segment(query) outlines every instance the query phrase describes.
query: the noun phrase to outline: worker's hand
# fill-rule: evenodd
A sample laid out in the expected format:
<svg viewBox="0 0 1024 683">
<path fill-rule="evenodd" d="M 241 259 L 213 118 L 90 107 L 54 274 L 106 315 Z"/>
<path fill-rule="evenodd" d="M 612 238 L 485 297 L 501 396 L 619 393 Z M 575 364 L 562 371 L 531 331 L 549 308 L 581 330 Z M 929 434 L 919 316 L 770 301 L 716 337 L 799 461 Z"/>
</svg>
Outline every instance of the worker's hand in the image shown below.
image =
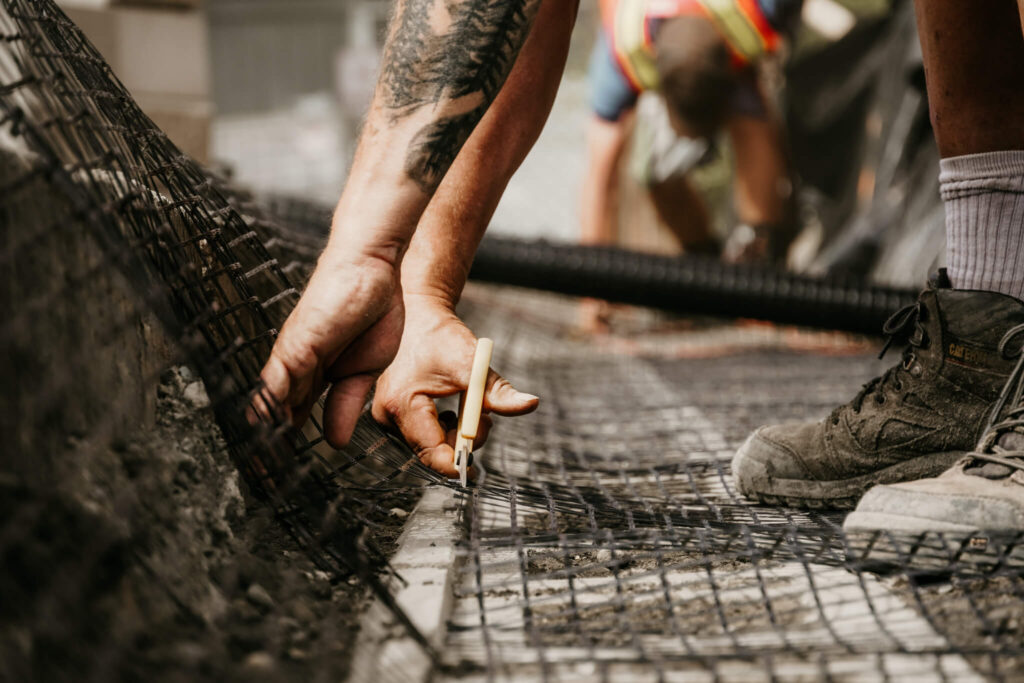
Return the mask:
<svg viewBox="0 0 1024 683">
<path fill-rule="evenodd" d="M 397 269 L 382 260 L 368 257 L 342 262 L 334 261 L 326 253 L 315 270 L 303 295 L 281 330 L 261 376 L 266 387 L 296 428 L 306 421 L 315 402 L 329 385 L 324 414 L 324 435 L 334 448 L 347 444 L 374 381 L 393 359 L 398 349 L 402 333 L 404 313 Z M 270 412 L 258 397 L 253 405 L 255 412 L 264 419 Z"/>
<path fill-rule="evenodd" d="M 393 363 L 379 379 L 373 403 L 373 416 L 377 421 L 397 427 L 424 464 L 449 477 L 459 476 L 454 465 L 455 422 L 452 415 L 438 415 L 433 399 L 457 394 L 468 387 L 477 338 L 455 314 L 449 304 L 440 298 L 406 294 L 407 321 L 401 345 Z M 484 398 L 484 414 L 474 448 L 485 442 L 490 423 L 486 413 L 508 416 L 524 415 L 536 409 L 539 399 L 535 396 L 519 392 L 506 380 L 491 369 L 488 377 Z"/>
</svg>

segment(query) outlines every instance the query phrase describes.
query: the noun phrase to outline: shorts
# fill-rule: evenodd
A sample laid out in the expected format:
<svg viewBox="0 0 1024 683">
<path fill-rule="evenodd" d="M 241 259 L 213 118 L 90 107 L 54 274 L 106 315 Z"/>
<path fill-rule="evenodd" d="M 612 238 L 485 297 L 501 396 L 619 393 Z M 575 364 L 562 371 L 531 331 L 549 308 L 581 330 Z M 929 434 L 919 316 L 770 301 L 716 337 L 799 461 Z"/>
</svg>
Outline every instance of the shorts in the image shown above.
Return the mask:
<svg viewBox="0 0 1024 683">
<path fill-rule="evenodd" d="M 588 78 L 590 89 L 590 102 L 592 110 L 599 118 L 611 122 L 616 122 L 627 112 L 635 107 L 639 94 L 622 71 L 612 50 L 605 32 L 600 31 L 589 65 Z"/>
</svg>

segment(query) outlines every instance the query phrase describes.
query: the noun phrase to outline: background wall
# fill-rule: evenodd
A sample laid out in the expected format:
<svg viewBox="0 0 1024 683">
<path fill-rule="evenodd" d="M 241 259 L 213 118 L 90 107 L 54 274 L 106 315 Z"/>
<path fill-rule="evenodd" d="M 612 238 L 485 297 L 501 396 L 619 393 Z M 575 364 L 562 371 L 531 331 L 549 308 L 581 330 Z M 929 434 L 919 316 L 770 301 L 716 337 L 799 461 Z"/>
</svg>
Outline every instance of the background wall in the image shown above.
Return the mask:
<svg viewBox="0 0 1024 683">
<path fill-rule="evenodd" d="M 215 100 L 218 112 L 228 114 L 290 106 L 297 97 L 321 91 L 335 83 L 335 73 L 340 50 L 371 50 L 376 53 L 380 37 L 384 31 L 389 4 L 386 0 L 207 0 Z"/>
</svg>

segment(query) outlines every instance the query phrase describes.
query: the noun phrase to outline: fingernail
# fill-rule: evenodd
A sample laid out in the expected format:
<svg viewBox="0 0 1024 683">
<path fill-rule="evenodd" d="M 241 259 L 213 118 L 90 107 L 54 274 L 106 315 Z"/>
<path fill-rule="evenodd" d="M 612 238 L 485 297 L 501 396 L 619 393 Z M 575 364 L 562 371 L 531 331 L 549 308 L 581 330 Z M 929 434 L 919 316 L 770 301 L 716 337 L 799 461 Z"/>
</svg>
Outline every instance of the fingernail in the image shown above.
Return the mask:
<svg viewBox="0 0 1024 683">
<path fill-rule="evenodd" d="M 527 401 L 539 400 L 539 397 L 535 395 L 523 392 L 518 392 L 521 398 Z"/>
</svg>

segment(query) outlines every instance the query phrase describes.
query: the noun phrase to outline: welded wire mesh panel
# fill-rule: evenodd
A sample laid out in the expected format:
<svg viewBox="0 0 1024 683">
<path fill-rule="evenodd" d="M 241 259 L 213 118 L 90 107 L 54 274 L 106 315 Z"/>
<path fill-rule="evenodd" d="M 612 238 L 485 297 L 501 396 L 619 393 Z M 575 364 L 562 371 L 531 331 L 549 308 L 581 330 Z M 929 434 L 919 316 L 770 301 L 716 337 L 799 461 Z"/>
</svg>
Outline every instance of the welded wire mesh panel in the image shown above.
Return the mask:
<svg viewBox="0 0 1024 683">
<path fill-rule="evenodd" d="M 445 671 L 451 678 L 519 680 L 724 680 L 875 679 L 969 680 L 1012 677 L 1024 661 L 1018 630 L 1024 607 L 1016 538 L 980 554 L 936 536 L 853 539 L 842 535 L 842 512 L 810 512 L 753 504 L 735 491 L 729 471 L 731 455 L 753 429 L 767 422 L 820 419 L 882 365 L 858 340 L 835 337 L 828 346 L 809 347 L 810 338 L 782 331 L 768 349 L 757 327 L 744 333 L 749 350 L 737 352 L 736 328 L 710 325 L 702 334 L 732 339 L 732 345 L 694 358 L 693 330 L 660 332 L 656 324 L 644 336 L 663 337 L 659 346 L 640 346 L 643 355 L 601 350 L 568 338 L 536 297 L 517 302 L 484 292 L 482 304 L 465 310 L 476 330 L 507 342 L 496 364 L 522 388 L 545 397 L 536 416 L 503 423 L 482 460 L 485 472 L 467 498 L 468 534 L 445 653 Z"/>
</svg>

